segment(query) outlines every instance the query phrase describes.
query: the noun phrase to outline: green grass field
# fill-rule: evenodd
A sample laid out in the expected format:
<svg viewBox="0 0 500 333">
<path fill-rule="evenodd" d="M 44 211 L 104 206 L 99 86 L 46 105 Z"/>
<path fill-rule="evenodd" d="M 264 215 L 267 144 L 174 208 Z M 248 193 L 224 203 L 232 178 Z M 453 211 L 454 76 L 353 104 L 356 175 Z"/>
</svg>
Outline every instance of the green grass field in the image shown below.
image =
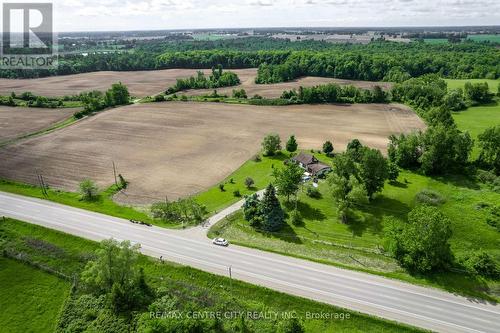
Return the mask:
<svg viewBox="0 0 500 333">
<path fill-rule="evenodd" d="M 224 191 L 221 191 L 218 185 L 214 186 L 208 190 L 197 194 L 194 198 L 201 204 L 205 205 L 210 212 L 219 211 L 229 205 L 242 199 L 243 196 L 253 193 L 259 189 L 263 188 L 271 182 L 272 178 L 272 168 L 281 166 L 288 155 L 282 154 L 271 157 L 261 157 L 261 161 L 249 160 L 219 184 L 224 184 Z M 254 180 L 255 184 L 251 188 L 246 188 L 245 183 L 245 179 L 250 176 Z M 242 197 L 237 197 L 232 193 L 238 189 Z"/>
<path fill-rule="evenodd" d="M 486 34 L 482 35 L 470 35 L 469 34 L 468 39 L 479 42 L 489 41 L 491 42 L 500 43 L 500 35 L 492 34 Z"/>
<path fill-rule="evenodd" d="M 500 234 L 485 222 L 491 212 L 488 208 L 478 209 L 481 203 L 490 203 L 500 202 L 500 195 L 486 189 L 463 177 L 431 178 L 411 172 L 403 171 L 397 184 L 387 184 L 383 192 L 369 205 L 356 207 L 350 224 L 340 224 L 326 181 L 320 182 L 321 199 L 311 199 L 302 190 L 299 196 L 299 208 L 305 224 L 296 227 L 289 222 L 282 232 L 272 234 L 258 232 L 247 225 L 240 212 L 212 228 L 209 237 L 220 235 L 234 243 L 341 266 L 370 272 L 421 284 L 435 286 L 449 290 L 486 298 L 500 298 L 500 283 L 467 277 L 460 274 L 438 274 L 428 277 L 411 276 L 401 269 L 393 259 L 383 253 L 383 228 L 389 217 L 395 217 L 403 224 L 407 214 L 414 206 L 414 196 L 423 189 L 432 189 L 442 194 L 448 200 L 442 207 L 443 212 L 452 219 L 453 227 L 452 249 L 458 258 L 474 250 L 484 249 L 500 262 Z M 291 210 L 294 206 L 283 201 L 283 205 Z M 325 155 L 315 155 L 325 160 Z M 266 174 L 260 167 L 259 174 Z"/>
<path fill-rule="evenodd" d="M 500 80 L 484 79 L 445 79 L 448 85 L 448 89 L 455 89 L 460 88 L 464 89 L 465 83 L 469 82 L 474 84 L 475 83 L 484 83 L 484 82 L 488 83 L 490 91 L 491 92 L 496 94 L 498 92 L 498 88 L 500 83 Z"/>
<path fill-rule="evenodd" d="M 445 44 L 449 43 L 448 39 L 446 38 L 426 38 L 428 39 L 424 39 L 424 42 L 428 44 L 438 45 L 439 44 Z"/>
<path fill-rule="evenodd" d="M 140 256 L 140 265 L 144 270 L 149 284 L 155 288 L 162 288 L 175 294 L 180 302 L 187 302 L 191 310 L 203 311 L 210 303 L 221 304 L 229 311 L 275 311 L 279 312 L 294 311 L 301 317 L 307 312 L 349 313 L 351 319 L 303 320 L 307 332 L 420 332 L 418 330 L 350 311 L 277 292 L 264 288 L 204 272 L 187 267 L 169 263 L 161 263 L 149 257 Z M 0 235 L 4 242 L 0 244 L 0 251 L 7 244 L 9 248 L 25 255 L 40 263 L 69 275 L 81 272 L 91 253 L 99 247 L 97 243 L 41 227 L 10 219 L 0 222 Z M 91 323 L 94 331 L 98 332 L 105 325 L 116 323 L 119 319 L 97 308 L 84 312 L 83 316 L 75 317 L 75 308 L 70 306 L 64 309 L 63 319 L 74 318 L 81 325 Z M 249 323 L 257 332 L 264 331 L 271 331 L 275 324 L 273 320 L 259 320 Z M 10 296 L 8 303 L 13 303 L 12 298 L 18 292 L 4 291 L 4 286 L 12 286 L 12 281 L 0 284 L 1 293 L 8 292 Z M 30 245 L 25 239 L 35 239 L 44 244 L 44 252 Z M 144 308 L 143 316 L 149 316 L 149 312 Z M 74 295 L 79 296 L 82 291 L 77 291 Z M 42 311 L 45 303 L 40 302 Z M 140 311 L 134 319 L 140 317 Z M 0 276 L 4 276 L 0 268 Z"/>
<path fill-rule="evenodd" d="M 484 106 L 480 106 L 468 108 L 467 110 L 453 113 L 453 117 L 459 129 L 469 131 L 473 138 L 477 138 L 477 135 L 483 132 L 486 128 L 491 127 L 496 125 L 500 125 L 500 105 L 497 103 L 492 103 L 494 104 Z"/>
<path fill-rule="evenodd" d="M 163 227 L 176 227 L 173 225 L 160 220 L 153 219 L 146 213 L 129 206 L 123 206 L 116 203 L 111 199 L 116 190 L 114 185 L 100 193 L 97 199 L 92 201 L 82 201 L 80 193 L 62 191 L 53 189 L 48 189 L 48 196 L 44 196 L 40 187 L 0 179 L 0 191 L 8 192 L 47 200 L 75 207 L 105 214 L 121 218 L 138 220 L 151 223 Z"/>
<path fill-rule="evenodd" d="M 471 107 L 463 111 L 455 112 L 453 113 L 453 117 L 459 129 L 463 131 L 468 131 L 475 140 L 477 140 L 477 136 L 488 128 L 496 125 L 500 125 L 500 107 L 498 99 L 496 99 L 490 105 L 486 105 Z M 459 80 L 453 80 L 447 79 L 448 89 L 464 88 L 466 82 L 477 83 L 487 82 L 492 93 L 497 93 L 500 80 L 475 79 Z M 476 143 L 473 151 L 472 158 L 477 158 L 479 153 L 477 143 Z"/>
<path fill-rule="evenodd" d="M 31 332 L 35 333 L 50 332 L 54 332 L 57 320 L 65 300 L 69 294 L 70 287 L 70 283 L 55 276 L 29 266 L 11 259 L 7 259 L 0 256 L 0 332 L 11 333 L 26 333 Z"/>
</svg>

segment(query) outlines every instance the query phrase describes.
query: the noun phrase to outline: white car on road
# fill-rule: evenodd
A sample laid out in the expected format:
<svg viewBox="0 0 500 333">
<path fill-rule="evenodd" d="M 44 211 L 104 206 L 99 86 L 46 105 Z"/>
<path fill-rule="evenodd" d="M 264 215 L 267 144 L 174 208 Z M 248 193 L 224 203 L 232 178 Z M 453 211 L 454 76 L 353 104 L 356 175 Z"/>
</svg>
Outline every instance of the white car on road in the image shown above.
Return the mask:
<svg viewBox="0 0 500 333">
<path fill-rule="evenodd" d="M 213 244 L 221 246 L 227 246 L 229 245 L 228 241 L 223 238 L 214 238 L 213 240 Z"/>
</svg>

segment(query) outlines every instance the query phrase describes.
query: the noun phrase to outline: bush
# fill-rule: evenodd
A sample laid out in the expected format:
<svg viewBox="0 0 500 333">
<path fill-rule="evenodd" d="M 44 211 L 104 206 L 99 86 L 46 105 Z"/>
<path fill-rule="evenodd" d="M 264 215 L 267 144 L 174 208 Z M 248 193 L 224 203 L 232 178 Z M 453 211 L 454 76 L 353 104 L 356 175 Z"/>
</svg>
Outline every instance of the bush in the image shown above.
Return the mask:
<svg viewBox="0 0 500 333">
<path fill-rule="evenodd" d="M 126 189 L 128 185 L 128 180 L 127 182 L 121 174 L 118 175 L 119 185 L 120 189 Z"/>
<path fill-rule="evenodd" d="M 487 224 L 495 228 L 500 232 L 500 206 L 496 206 L 491 209 L 491 213 L 489 217 L 486 220 Z"/>
<path fill-rule="evenodd" d="M 445 198 L 442 197 L 441 194 L 435 191 L 427 189 L 423 189 L 415 195 L 415 200 L 416 204 L 424 204 L 434 206 L 438 206 L 446 202 Z"/>
<path fill-rule="evenodd" d="M 198 224 L 204 221 L 207 213 L 205 206 L 199 204 L 191 198 L 186 198 L 184 199 L 179 199 L 173 202 L 160 202 L 154 203 L 151 207 L 151 213 L 154 218 L 158 218 L 164 221 L 182 224 Z"/>
<path fill-rule="evenodd" d="M 483 251 L 479 251 L 471 254 L 461 259 L 461 263 L 468 272 L 473 275 L 478 275 L 487 278 L 496 279 L 500 279 L 500 267 L 493 259 L 489 254 Z"/>
<path fill-rule="evenodd" d="M 96 198 L 99 190 L 97 186 L 93 181 L 89 179 L 84 179 L 79 185 L 79 189 L 82 196 L 82 200 L 90 201 Z"/>
<path fill-rule="evenodd" d="M 251 188 L 254 184 L 254 180 L 250 177 L 246 177 L 245 181 L 245 185 L 247 188 Z"/>
<path fill-rule="evenodd" d="M 156 102 L 160 102 L 165 101 L 165 96 L 160 94 L 155 96 L 154 97 L 154 101 Z"/>
<path fill-rule="evenodd" d="M 306 332 L 304 327 L 302 323 L 297 319 L 295 318 L 291 318 L 293 319 L 281 321 L 278 325 L 277 329 L 277 333 L 304 333 Z"/>
<path fill-rule="evenodd" d="M 252 160 L 255 162 L 261 162 L 262 160 L 261 156 L 258 154 L 257 154 L 253 156 Z"/>
<path fill-rule="evenodd" d="M 315 198 L 319 199 L 322 196 L 320 191 L 316 188 L 312 186 L 308 186 L 306 192 L 307 196 L 312 197 L 310 198 Z"/>
<path fill-rule="evenodd" d="M 233 195 L 236 197 L 241 197 L 241 194 L 239 190 L 235 190 L 234 192 L 233 190 Z"/>
<path fill-rule="evenodd" d="M 219 186 L 218 186 L 221 192 L 224 192 L 225 191 L 224 184 L 219 184 Z"/>
</svg>

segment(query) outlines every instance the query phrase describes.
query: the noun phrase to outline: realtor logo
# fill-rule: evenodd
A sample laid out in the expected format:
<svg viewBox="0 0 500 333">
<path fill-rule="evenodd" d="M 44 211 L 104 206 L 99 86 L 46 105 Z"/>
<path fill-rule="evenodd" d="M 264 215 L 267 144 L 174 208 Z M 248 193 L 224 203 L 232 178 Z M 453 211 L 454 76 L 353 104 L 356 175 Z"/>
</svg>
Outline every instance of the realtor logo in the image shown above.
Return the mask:
<svg viewBox="0 0 500 333">
<path fill-rule="evenodd" d="M 52 3 L 4 3 L 2 7 L 3 11 L 2 16 L 2 35 L 0 53 L 0 68 L 19 69 L 23 69 L 44 68 L 48 69 L 56 67 L 57 53 L 57 38 L 53 31 L 53 7 Z"/>
</svg>

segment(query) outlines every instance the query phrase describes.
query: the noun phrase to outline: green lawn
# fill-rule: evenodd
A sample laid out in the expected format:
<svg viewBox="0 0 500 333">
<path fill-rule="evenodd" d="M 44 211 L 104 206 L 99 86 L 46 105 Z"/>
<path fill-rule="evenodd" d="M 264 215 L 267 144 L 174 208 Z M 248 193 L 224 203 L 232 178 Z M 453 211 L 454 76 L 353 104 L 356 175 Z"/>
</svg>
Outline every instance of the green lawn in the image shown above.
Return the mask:
<svg viewBox="0 0 500 333">
<path fill-rule="evenodd" d="M 132 219 L 150 223 L 165 227 L 176 227 L 173 225 L 160 220 L 153 219 L 146 213 L 129 206 L 123 206 L 116 203 L 111 199 L 116 190 L 114 185 L 100 193 L 98 199 L 91 201 L 82 201 L 80 193 L 62 191 L 53 189 L 48 189 L 48 196 L 44 196 L 40 187 L 0 179 L 0 191 L 8 192 L 47 200 L 71 206 L 88 210 L 113 216 L 126 219 Z"/>
<path fill-rule="evenodd" d="M 467 110 L 462 111 L 453 113 L 453 117 L 459 129 L 468 131 L 474 139 L 487 128 L 497 125 L 500 125 L 500 105 L 496 102 L 490 105 L 480 106 L 468 108 Z"/>
<path fill-rule="evenodd" d="M 238 189 L 242 196 L 253 193 L 259 189 L 262 189 L 270 183 L 272 179 L 272 168 L 281 166 L 288 155 L 281 153 L 272 157 L 261 157 L 261 161 L 249 160 L 219 184 L 224 184 L 224 191 L 221 191 L 217 184 L 208 190 L 198 194 L 194 197 L 198 202 L 206 206 L 210 212 L 219 211 L 229 205 L 242 199 L 242 197 L 237 197 L 232 193 Z M 250 176 L 255 182 L 253 187 L 247 189 L 245 185 L 245 179 Z"/>
<path fill-rule="evenodd" d="M 468 131 L 475 140 L 477 140 L 477 136 L 491 126 L 500 125 L 500 105 L 497 97 L 491 105 L 486 105 L 471 107 L 463 111 L 455 112 L 453 113 L 453 117 L 459 129 L 463 131 Z M 459 80 L 451 80 L 447 79 L 448 87 L 450 89 L 463 88 L 466 82 L 477 83 L 488 82 L 491 93 L 497 93 L 500 80 L 475 79 Z M 475 159 L 478 155 L 478 148 L 476 143 L 472 156 Z"/>
<path fill-rule="evenodd" d="M 493 42 L 500 43 L 500 35 L 494 34 L 485 34 L 481 35 L 470 35 L 469 34 L 468 39 L 479 42 L 488 41 Z"/>
<path fill-rule="evenodd" d="M 438 45 L 439 44 L 445 44 L 449 43 L 448 39 L 446 38 L 426 38 L 428 39 L 424 39 L 424 42 L 428 44 Z"/>
<path fill-rule="evenodd" d="M 222 304 L 227 311 L 271 311 L 284 312 L 295 311 L 302 318 L 306 312 L 329 313 L 348 313 L 351 318 L 343 320 L 336 319 L 322 320 L 303 320 L 307 332 L 420 332 L 418 330 L 379 319 L 363 315 L 350 311 L 273 291 L 268 289 L 204 272 L 191 268 L 169 263 L 161 263 L 149 257 L 140 256 L 140 264 L 144 269 L 148 283 L 155 288 L 161 288 L 176 296 L 178 307 L 188 306 L 191 311 L 203 311 Z M 91 254 L 98 247 L 97 243 L 38 226 L 10 219 L 0 222 L 0 251 L 5 248 L 20 253 L 40 263 L 69 275 L 80 273 Z M 124 325 L 122 320 L 103 310 L 97 305 L 88 310 L 79 308 L 92 304 L 87 297 L 85 302 L 80 297 L 83 291 L 77 290 L 60 318 L 62 323 L 77 321 L 79 327 L 90 324 L 94 331 L 104 331 L 104 327 L 110 332 L 115 332 L 117 325 Z M 252 321 L 248 323 L 256 332 L 274 331 L 275 322 L 270 319 Z M 133 326 L 138 318 L 148 318 L 149 312 L 145 308 L 130 320 Z M 6 290 L 10 294 L 17 297 L 18 293 Z M 0 288 L 3 294 L 5 283 L 1 283 Z M 232 324 L 223 319 L 225 326 Z M 12 286 L 14 281 L 11 275 L 12 281 L 6 285 Z M 33 246 L 33 244 L 42 244 L 43 246 Z M 29 242 L 26 240 L 38 240 Z"/>
<path fill-rule="evenodd" d="M 500 82 L 500 80 L 484 79 L 445 79 L 448 85 L 448 89 L 455 89 L 460 88 L 464 89 L 465 85 L 465 83 L 469 82 L 474 84 L 475 83 L 488 83 L 490 91 L 493 93 L 497 93 Z"/>
<path fill-rule="evenodd" d="M 387 183 L 383 192 L 370 205 L 360 206 L 356 209 L 349 224 L 340 224 L 328 186 L 325 181 L 320 182 L 321 199 L 311 199 L 302 190 L 299 196 L 299 208 L 305 223 L 300 226 L 293 226 L 290 222 L 282 232 L 272 234 L 258 232 L 247 225 L 240 212 L 212 228 L 209 237 L 220 235 L 234 243 L 341 266 L 365 271 L 405 280 L 409 282 L 435 286 L 480 297 L 500 299 L 500 283 L 467 277 L 462 274 L 438 274 L 428 277 L 411 276 L 401 269 L 393 259 L 383 253 L 383 229 L 389 217 L 394 217 L 404 223 L 407 214 L 414 205 L 414 195 L 423 189 L 432 189 L 442 194 L 448 200 L 442 207 L 443 212 L 452 219 L 453 227 L 452 249 L 458 258 L 474 250 L 484 249 L 500 262 L 500 234 L 485 222 L 490 213 L 489 208 L 479 209 L 479 204 L 500 202 L 500 195 L 481 187 L 462 177 L 432 178 L 405 171 L 400 174 L 399 183 L 392 185 Z M 283 202 L 284 206 L 292 210 L 293 206 Z M 324 155 L 316 155 L 325 159 Z"/>
<path fill-rule="evenodd" d="M 70 287 L 70 283 L 55 276 L 29 266 L 11 259 L 7 259 L 0 256 L 0 332 L 10 333 L 47 332 L 54 332 L 57 320 L 65 300 L 69 294 Z"/>
</svg>

